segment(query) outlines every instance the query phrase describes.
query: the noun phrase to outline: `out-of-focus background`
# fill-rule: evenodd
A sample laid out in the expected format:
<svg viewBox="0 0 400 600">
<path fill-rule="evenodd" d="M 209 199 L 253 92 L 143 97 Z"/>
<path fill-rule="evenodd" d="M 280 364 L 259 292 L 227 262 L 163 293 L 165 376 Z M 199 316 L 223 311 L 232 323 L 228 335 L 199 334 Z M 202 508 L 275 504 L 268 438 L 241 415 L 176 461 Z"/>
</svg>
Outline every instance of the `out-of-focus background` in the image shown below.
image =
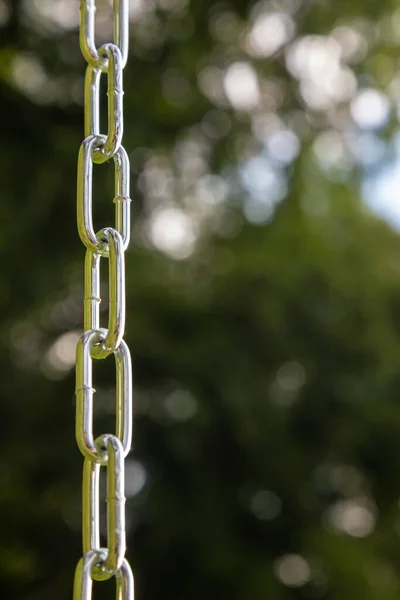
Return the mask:
<svg viewBox="0 0 400 600">
<path fill-rule="evenodd" d="M 133 355 L 135 402 L 134 448 L 127 461 L 128 556 L 135 571 L 137 600 L 267 599 L 394 600 L 400 593 L 400 223 L 400 4 L 392 0 L 131 0 L 131 52 L 124 78 L 125 146 L 131 159 L 133 240 L 127 255 L 127 340 Z M 16 600 L 71 599 L 74 566 L 81 555 L 80 490 L 83 461 L 74 440 L 74 354 L 82 328 L 82 285 L 84 250 L 76 230 L 76 161 L 83 134 L 83 83 L 85 64 L 78 46 L 78 0 L 0 0 L 0 311 L 1 419 L 0 520 L 0 597 Z M 113 430 L 113 360 L 96 365 L 96 432 Z M 96 166 L 94 204 L 98 228 L 113 223 L 113 168 Z M 97 0 L 97 44 L 111 39 L 112 18 L 108 1 Z M 95 585 L 96 599 L 114 597 L 114 581 Z"/>
</svg>

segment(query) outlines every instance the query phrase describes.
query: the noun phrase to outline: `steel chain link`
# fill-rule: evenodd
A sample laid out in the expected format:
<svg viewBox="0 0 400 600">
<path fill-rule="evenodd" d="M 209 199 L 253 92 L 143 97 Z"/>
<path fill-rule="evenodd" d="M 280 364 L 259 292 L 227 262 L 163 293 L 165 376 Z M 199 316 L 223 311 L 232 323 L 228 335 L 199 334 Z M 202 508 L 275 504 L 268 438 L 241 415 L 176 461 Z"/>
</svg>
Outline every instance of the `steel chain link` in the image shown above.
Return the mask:
<svg viewBox="0 0 400 600">
<path fill-rule="evenodd" d="M 116 578 L 116 596 L 118 600 L 133 600 L 133 575 L 125 556 L 126 543 L 125 526 L 124 459 L 130 450 L 132 433 L 132 374 L 130 352 L 123 338 L 125 325 L 125 267 L 124 254 L 130 239 L 129 159 L 121 143 L 123 132 L 123 71 L 128 55 L 129 20 L 128 0 L 113 0 L 114 41 L 95 48 L 95 0 L 80 0 L 80 44 L 82 53 L 87 62 L 85 82 L 85 138 L 79 150 L 77 188 L 77 222 L 79 235 L 86 248 L 84 275 L 84 332 L 77 345 L 76 360 L 76 440 L 84 459 L 82 494 L 82 523 L 83 555 L 75 570 L 73 600 L 91 600 L 93 580 L 101 581 L 112 577 Z M 93 359 L 103 359 L 114 354 L 116 369 L 116 421 L 115 434 L 107 433 L 93 439 Z M 114 160 L 115 194 L 115 225 L 95 232 L 93 224 L 92 193 L 93 163 L 100 164 L 110 160 Z M 101 256 L 109 261 L 109 304 L 107 329 L 100 327 L 100 270 Z M 100 540 L 100 501 L 99 482 L 102 466 L 107 472 L 107 546 L 102 548 Z M 102 72 L 108 76 L 108 135 L 100 134 L 100 81 Z"/>
</svg>

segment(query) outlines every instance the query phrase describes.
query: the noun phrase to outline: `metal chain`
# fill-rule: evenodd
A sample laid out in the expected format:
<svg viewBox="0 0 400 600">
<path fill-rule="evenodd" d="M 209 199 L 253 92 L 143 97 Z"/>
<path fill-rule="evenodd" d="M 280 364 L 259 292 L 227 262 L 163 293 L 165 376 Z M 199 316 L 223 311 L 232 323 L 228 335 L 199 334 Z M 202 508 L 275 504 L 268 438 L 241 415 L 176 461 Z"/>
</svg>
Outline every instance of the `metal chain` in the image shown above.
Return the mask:
<svg viewBox="0 0 400 600">
<path fill-rule="evenodd" d="M 113 17 L 114 41 L 95 48 L 95 0 L 80 0 L 80 47 L 87 64 L 85 83 L 85 138 L 79 150 L 77 188 L 77 222 L 79 235 L 86 248 L 84 272 L 84 332 L 78 343 L 76 355 L 76 440 L 84 459 L 82 494 L 82 523 L 83 555 L 75 570 L 73 600 L 91 600 L 93 580 L 100 581 L 116 577 L 116 600 L 133 600 L 133 575 L 125 556 L 126 543 L 125 526 L 124 459 L 130 450 L 132 433 L 132 373 L 129 349 L 123 339 L 125 323 L 125 270 L 124 253 L 129 243 L 130 234 L 129 159 L 121 143 L 123 132 L 123 71 L 128 55 L 129 19 L 128 0 L 113 0 Z M 94 439 L 93 430 L 93 360 L 103 359 L 114 354 L 116 369 L 116 419 L 115 434 L 106 433 Z M 96 233 L 93 226 L 92 201 L 92 185 L 93 163 L 101 164 L 112 159 L 114 163 L 115 189 L 115 226 L 103 228 Z M 100 266 L 102 257 L 109 261 L 109 304 L 107 329 L 100 327 Z M 100 541 L 100 497 L 99 484 L 101 467 L 105 467 L 107 479 L 107 546 L 102 548 Z M 100 81 L 102 72 L 107 75 L 108 115 L 108 135 L 100 134 Z"/>
</svg>

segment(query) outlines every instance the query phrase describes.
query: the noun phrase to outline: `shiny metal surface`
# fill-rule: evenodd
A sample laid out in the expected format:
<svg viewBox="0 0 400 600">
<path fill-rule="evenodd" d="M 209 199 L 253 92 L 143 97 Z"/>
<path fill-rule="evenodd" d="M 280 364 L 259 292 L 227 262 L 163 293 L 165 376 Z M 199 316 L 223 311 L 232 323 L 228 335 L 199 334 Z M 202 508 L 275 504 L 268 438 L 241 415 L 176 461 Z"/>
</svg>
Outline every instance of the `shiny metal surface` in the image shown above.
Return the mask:
<svg viewBox="0 0 400 600">
<path fill-rule="evenodd" d="M 125 268 L 123 244 L 122 238 L 118 231 L 112 228 L 106 228 L 99 231 L 96 237 L 108 248 L 109 268 L 109 310 L 107 334 L 100 347 L 94 347 L 92 355 L 101 358 L 106 356 L 116 350 L 122 339 L 125 326 Z M 101 255 L 87 248 L 85 260 L 84 287 L 84 331 L 96 329 L 100 327 L 100 262 Z"/>
<path fill-rule="evenodd" d="M 77 224 L 79 236 L 86 248 L 84 275 L 84 332 L 76 347 L 76 442 L 84 458 L 82 490 L 82 529 L 83 555 L 75 570 L 73 600 L 91 600 L 93 580 L 101 581 L 116 577 L 116 600 L 133 600 L 133 576 L 126 558 L 124 459 L 130 451 L 132 434 L 132 370 L 129 348 L 123 339 L 125 326 L 125 251 L 130 241 L 130 167 L 127 153 L 121 144 L 123 132 L 122 71 L 127 59 L 129 23 L 128 0 L 113 0 L 114 43 L 106 43 L 97 49 L 95 45 L 95 0 L 81 0 L 80 46 L 88 63 L 85 81 L 85 138 L 79 151 L 77 186 Z M 116 434 L 106 433 L 94 439 L 93 426 L 94 415 L 93 404 L 94 400 L 93 373 L 94 363 L 112 354 L 114 355 L 116 371 L 115 396 Z M 103 228 L 96 232 L 93 225 L 93 163 L 104 163 L 112 158 L 114 162 L 114 180 L 115 226 Z M 108 326 L 102 329 L 100 319 L 101 286 L 101 259 L 108 260 L 109 281 Z M 107 482 L 106 504 L 107 520 L 107 546 L 102 548 L 100 538 L 100 474 L 102 468 L 106 470 Z M 108 133 L 104 136 L 100 131 L 100 82 L 102 71 L 108 75 Z"/>
<path fill-rule="evenodd" d="M 73 591 L 73 600 L 92 600 L 92 590 L 93 578 L 92 573 L 104 563 L 106 552 L 103 550 L 97 551 L 91 550 L 82 557 L 79 561 L 76 568 L 75 573 Z M 126 559 L 124 559 L 121 568 L 115 573 L 116 585 L 116 600 L 134 600 L 134 583 L 132 571 Z"/>
<path fill-rule="evenodd" d="M 126 549 L 125 534 L 124 458 L 121 441 L 115 435 L 105 434 L 96 439 L 95 444 L 103 455 L 107 472 L 107 494 L 106 498 L 107 512 L 107 555 L 97 575 L 93 573 L 93 578 L 107 578 L 121 568 Z M 84 462 L 83 481 L 82 519 L 84 527 L 82 531 L 83 543 L 83 552 L 86 553 L 93 549 L 100 547 L 99 510 L 100 497 L 99 488 L 100 471 L 101 465 L 86 458 Z"/>
<path fill-rule="evenodd" d="M 103 256 L 108 256 L 107 246 L 98 239 L 94 230 L 93 221 L 93 166 L 92 155 L 96 146 L 106 140 L 105 136 L 88 136 L 81 145 L 78 157 L 77 198 L 77 221 L 79 236 L 86 247 L 98 252 Z M 129 160 L 125 150 L 121 145 L 113 157 L 115 186 L 114 184 L 115 222 L 116 228 L 122 236 L 124 249 L 128 246 L 130 238 L 130 204 L 129 189 L 130 185 Z"/>
<path fill-rule="evenodd" d="M 123 134 L 123 76 L 122 59 L 120 51 L 118 47 L 112 44 L 104 44 L 102 47 L 103 55 L 108 58 L 108 67 L 107 72 L 108 84 L 107 88 L 108 104 L 108 133 L 105 141 L 93 150 L 92 160 L 96 163 L 103 163 L 110 159 L 120 147 Z M 85 96 L 84 100 L 85 112 L 85 136 L 95 135 L 99 135 L 100 131 L 99 123 L 100 115 L 100 91 L 101 69 L 88 65 L 85 78 Z"/>
<path fill-rule="evenodd" d="M 106 71 L 108 67 L 108 62 L 106 57 L 96 48 L 95 39 L 95 24 L 96 0 L 81 0 L 80 5 L 80 43 L 81 51 L 88 64 Z M 129 36 L 129 0 L 113 0 L 113 14 L 114 44 L 120 49 L 122 60 L 122 69 L 126 64 L 128 56 Z"/>
<path fill-rule="evenodd" d="M 104 464 L 104 458 L 95 442 L 93 432 L 93 399 L 95 391 L 93 384 L 93 364 L 92 351 L 96 344 L 100 346 L 106 338 L 107 331 L 103 329 L 86 331 L 79 340 L 76 353 L 76 439 L 79 448 L 84 457 L 100 464 Z M 129 453 L 132 436 L 132 374 L 130 353 L 127 344 L 122 340 L 119 346 L 113 351 L 116 369 L 116 391 L 115 395 L 116 401 L 116 435 L 122 443 L 124 457 Z"/>
</svg>

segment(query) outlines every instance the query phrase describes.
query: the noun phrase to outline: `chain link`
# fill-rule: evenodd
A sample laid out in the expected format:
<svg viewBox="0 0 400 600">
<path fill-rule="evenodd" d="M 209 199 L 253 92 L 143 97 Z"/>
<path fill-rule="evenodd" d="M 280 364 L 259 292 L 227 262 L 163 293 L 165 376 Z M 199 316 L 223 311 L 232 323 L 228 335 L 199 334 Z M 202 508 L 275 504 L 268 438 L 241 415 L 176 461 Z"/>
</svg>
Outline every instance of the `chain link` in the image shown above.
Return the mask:
<svg viewBox="0 0 400 600">
<path fill-rule="evenodd" d="M 80 23 L 80 44 L 82 53 L 88 64 L 106 71 L 108 66 L 106 57 L 102 56 L 102 47 L 97 51 L 95 41 L 95 15 L 96 9 L 95 0 L 81 0 L 80 7 L 80 12 L 81 16 Z M 114 35 L 114 45 L 120 49 L 122 60 L 122 69 L 126 64 L 128 55 L 129 35 L 129 0 L 113 0 L 113 11 L 114 19 L 113 23 Z"/>
<path fill-rule="evenodd" d="M 105 464 L 107 471 L 107 541 L 108 553 L 99 573 L 93 573 L 93 578 L 103 578 L 108 579 L 110 573 L 114 573 L 120 569 L 124 558 L 126 546 L 125 542 L 124 481 L 124 455 L 121 441 L 114 435 L 106 434 L 96 439 L 96 447 L 109 458 Z M 101 464 L 86 458 L 84 462 L 83 481 L 83 493 L 82 512 L 83 528 L 82 532 L 84 553 L 88 553 L 91 549 L 100 547 L 99 515 L 99 477 Z"/>
<path fill-rule="evenodd" d="M 94 441 L 93 430 L 93 397 L 95 390 L 92 385 L 93 373 L 93 358 L 92 353 L 95 348 L 99 348 L 106 337 L 107 331 L 103 329 L 90 330 L 82 335 L 77 345 L 76 362 L 76 436 L 78 447 L 84 456 L 103 465 L 104 461 Z M 125 457 L 129 452 L 132 434 L 132 376 L 130 355 L 128 347 L 123 340 L 114 351 L 116 370 L 116 434 L 122 443 Z"/>
<path fill-rule="evenodd" d="M 125 265 L 124 253 L 129 243 L 130 235 L 129 159 L 121 143 L 123 132 L 123 70 L 128 56 L 129 16 L 128 0 L 113 0 L 114 42 L 95 47 L 95 0 L 80 0 L 80 44 L 82 53 L 88 64 L 85 79 L 85 138 L 79 152 L 77 186 L 77 223 L 79 235 L 86 248 L 84 272 L 84 332 L 77 345 L 76 358 L 76 440 L 84 459 L 82 494 L 82 527 L 83 555 L 75 570 L 73 600 L 91 600 L 93 580 L 100 581 L 116 577 L 116 597 L 120 600 L 133 600 L 133 574 L 125 557 L 126 541 L 125 526 L 124 459 L 130 451 L 132 432 L 132 373 L 130 352 L 123 338 L 125 325 Z M 116 370 L 115 410 L 116 414 L 115 434 L 105 433 L 94 439 L 93 430 L 93 360 L 103 359 L 114 354 Z M 101 164 L 113 158 L 114 164 L 115 194 L 115 226 L 94 231 L 92 194 L 93 163 Z M 100 274 L 101 257 L 109 261 L 109 300 L 107 329 L 100 326 L 101 279 Z M 100 475 L 102 466 L 107 472 L 107 546 L 102 548 L 100 538 Z M 100 134 L 100 82 L 102 72 L 108 76 L 108 134 Z"/>
<path fill-rule="evenodd" d="M 89 135 L 81 145 L 78 158 L 77 197 L 77 210 L 78 232 L 83 243 L 86 247 L 98 252 L 103 256 L 108 256 L 107 244 L 97 238 L 93 225 L 92 202 L 93 156 L 96 146 L 105 142 L 106 137 Z M 130 238 L 130 205 L 129 188 L 130 184 L 129 165 L 129 159 L 124 149 L 121 145 L 113 156 L 115 176 L 115 195 L 114 199 L 115 207 L 115 226 L 122 237 L 125 250 L 128 246 Z"/>
<path fill-rule="evenodd" d="M 108 101 L 108 134 L 104 143 L 97 149 L 93 153 L 92 160 L 97 163 L 102 163 L 110 159 L 115 153 L 120 146 L 123 134 L 123 77 L 122 58 L 119 48 L 112 44 L 104 44 L 101 48 L 103 51 L 103 55 L 107 57 L 108 67 L 106 72 L 108 81 L 107 89 Z M 87 66 L 85 80 L 85 136 L 94 135 L 99 135 L 100 131 L 99 121 L 100 119 L 100 82 L 102 70 L 91 65 Z"/>
<path fill-rule="evenodd" d="M 98 353 L 98 348 L 93 348 L 93 352 L 98 358 L 103 357 L 117 349 L 123 337 L 125 322 L 125 272 L 123 242 L 120 233 L 112 228 L 106 228 L 97 233 L 97 238 L 102 240 L 107 244 L 109 260 L 109 314 L 107 335 L 102 344 L 102 356 Z M 100 318 L 100 261 L 101 255 L 88 248 L 86 252 L 85 262 L 84 317 L 84 327 L 85 331 L 99 328 Z"/>
</svg>

